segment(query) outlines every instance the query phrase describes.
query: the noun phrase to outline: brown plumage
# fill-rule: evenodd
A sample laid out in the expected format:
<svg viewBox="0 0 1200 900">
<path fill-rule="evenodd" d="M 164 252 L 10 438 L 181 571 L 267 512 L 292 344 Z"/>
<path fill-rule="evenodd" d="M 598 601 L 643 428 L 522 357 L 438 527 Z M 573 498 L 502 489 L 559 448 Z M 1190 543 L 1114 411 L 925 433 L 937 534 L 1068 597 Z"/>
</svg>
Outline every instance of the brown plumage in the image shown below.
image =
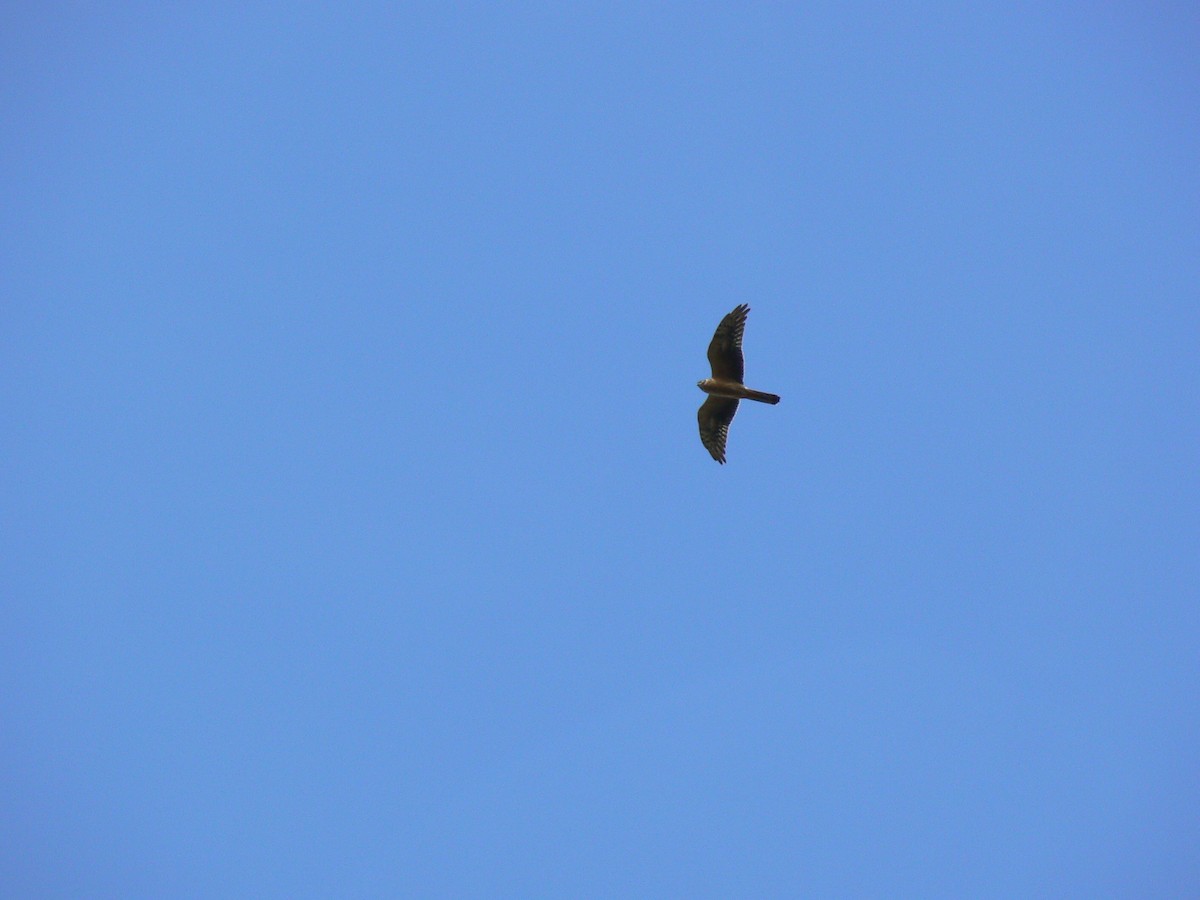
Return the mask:
<svg viewBox="0 0 1200 900">
<path fill-rule="evenodd" d="M 737 411 L 740 399 L 748 399 L 776 405 L 781 399 L 778 395 L 752 390 L 743 385 L 744 365 L 742 342 L 749 306 L 742 303 L 721 320 L 707 351 L 713 377 L 698 382 L 698 387 L 709 395 L 697 412 L 702 443 L 716 461 L 724 465 L 728 429 Z"/>
</svg>

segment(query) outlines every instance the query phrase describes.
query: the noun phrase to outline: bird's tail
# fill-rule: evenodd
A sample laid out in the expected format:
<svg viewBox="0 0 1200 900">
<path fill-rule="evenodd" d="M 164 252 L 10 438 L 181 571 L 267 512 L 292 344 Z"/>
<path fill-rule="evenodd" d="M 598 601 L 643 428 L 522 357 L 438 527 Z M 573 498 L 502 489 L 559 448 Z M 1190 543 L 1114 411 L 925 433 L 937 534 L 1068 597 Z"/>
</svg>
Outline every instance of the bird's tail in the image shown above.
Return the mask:
<svg viewBox="0 0 1200 900">
<path fill-rule="evenodd" d="M 756 391 L 747 389 L 746 398 L 749 399 L 774 405 L 779 403 L 781 399 L 779 395 Z"/>
</svg>

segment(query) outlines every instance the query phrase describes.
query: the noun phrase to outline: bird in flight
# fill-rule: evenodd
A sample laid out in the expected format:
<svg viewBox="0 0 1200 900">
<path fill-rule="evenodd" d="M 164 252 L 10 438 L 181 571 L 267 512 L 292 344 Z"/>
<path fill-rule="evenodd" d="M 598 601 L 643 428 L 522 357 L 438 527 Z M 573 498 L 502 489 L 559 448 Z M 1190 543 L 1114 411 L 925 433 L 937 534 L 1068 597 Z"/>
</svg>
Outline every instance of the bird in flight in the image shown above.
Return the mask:
<svg viewBox="0 0 1200 900">
<path fill-rule="evenodd" d="M 743 303 L 723 318 L 716 331 L 707 351 L 713 377 L 698 381 L 698 387 L 709 395 L 698 411 L 700 437 L 704 446 L 718 463 L 724 464 L 728 429 L 737 411 L 740 399 L 749 399 L 774 405 L 782 399 L 777 395 L 748 389 L 743 383 L 744 363 L 742 348 L 743 334 L 749 306 Z"/>
</svg>

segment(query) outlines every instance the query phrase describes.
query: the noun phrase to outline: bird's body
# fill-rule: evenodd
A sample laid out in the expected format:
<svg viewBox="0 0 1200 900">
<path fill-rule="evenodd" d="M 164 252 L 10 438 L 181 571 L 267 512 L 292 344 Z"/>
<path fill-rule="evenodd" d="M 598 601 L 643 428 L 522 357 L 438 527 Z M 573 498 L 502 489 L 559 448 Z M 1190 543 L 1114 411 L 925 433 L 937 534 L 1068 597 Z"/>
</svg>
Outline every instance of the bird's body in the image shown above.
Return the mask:
<svg viewBox="0 0 1200 900">
<path fill-rule="evenodd" d="M 712 396 L 734 399 L 750 399 L 774 405 L 778 403 L 781 399 L 778 395 L 752 390 L 741 384 L 710 378 L 697 382 L 700 389 Z"/>
<path fill-rule="evenodd" d="M 713 377 L 699 381 L 697 386 L 709 396 L 697 412 L 702 443 L 716 461 L 724 465 L 728 428 L 734 417 L 741 399 L 748 399 L 775 405 L 781 400 L 778 395 L 749 389 L 743 384 L 744 364 L 742 341 L 749 306 L 744 303 L 725 316 L 717 328 L 707 352 Z"/>
</svg>

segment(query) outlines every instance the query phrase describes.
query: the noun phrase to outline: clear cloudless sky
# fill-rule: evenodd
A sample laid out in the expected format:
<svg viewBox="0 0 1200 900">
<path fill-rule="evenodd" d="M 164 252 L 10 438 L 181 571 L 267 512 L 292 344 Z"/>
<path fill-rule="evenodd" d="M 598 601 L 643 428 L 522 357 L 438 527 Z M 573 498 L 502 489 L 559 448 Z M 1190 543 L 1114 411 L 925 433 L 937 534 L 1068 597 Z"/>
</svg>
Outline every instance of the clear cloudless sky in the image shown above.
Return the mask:
<svg viewBox="0 0 1200 900">
<path fill-rule="evenodd" d="M 0 637 L 0 894 L 6 897 L 1200 897 L 1200 16 L 1191 3 L 884 3 L 22 3 L 0 13 L 0 374 L 4 409 Z M 747 383 L 783 395 L 781 405 L 742 404 L 722 467 L 701 448 L 695 418 L 707 344 L 721 315 L 748 302 Z"/>
</svg>

